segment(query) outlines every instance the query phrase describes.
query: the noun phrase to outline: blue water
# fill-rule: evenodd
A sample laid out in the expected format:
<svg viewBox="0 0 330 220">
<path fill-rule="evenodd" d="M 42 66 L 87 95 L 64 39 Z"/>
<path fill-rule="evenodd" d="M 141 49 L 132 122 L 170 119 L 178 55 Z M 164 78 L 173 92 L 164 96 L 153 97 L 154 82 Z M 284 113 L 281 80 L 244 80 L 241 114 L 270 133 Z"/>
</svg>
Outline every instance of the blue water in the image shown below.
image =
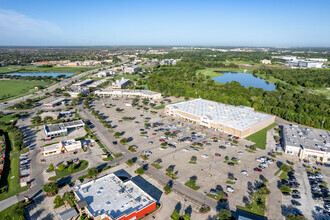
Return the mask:
<svg viewBox="0 0 330 220">
<path fill-rule="evenodd" d="M 267 81 L 258 77 L 254 77 L 252 74 L 246 73 L 239 73 L 225 72 L 224 75 L 213 78 L 212 79 L 217 82 L 225 83 L 235 81 L 239 82 L 241 85 L 247 88 L 252 87 L 250 86 L 257 88 L 261 88 L 267 91 L 272 91 L 276 89 L 275 85 L 271 84 L 272 83 L 267 84 Z"/>
<path fill-rule="evenodd" d="M 59 75 L 66 75 L 64 76 L 68 77 L 76 73 L 52 73 L 36 72 L 38 73 L 32 72 L 16 72 L 14 73 L 9 73 L 5 75 L 19 75 L 23 77 L 28 76 L 53 76 L 51 77 L 55 78 Z"/>
</svg>

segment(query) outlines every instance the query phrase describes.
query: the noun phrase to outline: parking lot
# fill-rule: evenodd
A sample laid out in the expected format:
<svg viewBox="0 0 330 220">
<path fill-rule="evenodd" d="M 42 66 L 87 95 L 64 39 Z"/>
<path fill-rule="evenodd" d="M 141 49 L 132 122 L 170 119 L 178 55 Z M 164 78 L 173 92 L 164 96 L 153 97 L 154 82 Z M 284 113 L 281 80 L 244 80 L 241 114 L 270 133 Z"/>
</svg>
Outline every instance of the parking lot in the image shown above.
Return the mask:
<svg viewBox="0 0 330 220">
<path fill-rule="evenodd" d="M 126 138 L 130 141 L 125 145 L 127 147 L 132 146 L 143 155 L 147 150 L 149 163 L 159 160 L 160 171 L 166 173 L 167 168 L 172 167 L 178 181 L 185 183 L 191 179 L 196 180 L 196 186 L 201 187 L 197 190 L 203 193 L 209 193 L 211 189 L 217 189 L 228 193 L 230 208 L 236 209 L 236 205 L 244 205 L 243 200 L 246 200 L 256 187 L 257 182 L 261 183 L 260 175 L 271 177 L 277 169 L 275 163 L 270 165 L 259 173 L 253 170 L 261 164 L 255 159 L 266 155 L 265 151 L 258 151 L 251 153 L 245 150 L 245 145 L 249 145 L 252 143 L 241 138 L 237 140 L 233 137 L 213 131 L 207 128 L 177 119 L 173 119 L 168 116 L 163 117 L 163 110 L 154 110 L 147 105 L 143 105 L 140 99 L 139 105 L 143 106 L 142 108 L 126 106 L 127 103 L 131 103 L 132 99 L 123 98 L 119 99 L 106 98 L 94 101 L 92 107 L 96 109 L 112 125 L 113 133 L 119 132 L 121 135 L 118 139 L 118 143 L 122 138 Z M 228 176 L 233 176 L 236 184 L 227 184 Z M 231 193 L 226 190 L 227 186 L 231 186 L 235 190 Z M 190 163 L 192 156 L 196 157 L 196 164 Z M 246 170 L 248 175 L 242 173 L 241 170 Z M 218 148 L 223 145 L 225 149 Z M 124 117 L 131 119 L 126 121 Z M 148 110 L 143 108 L 147 106 Z M 224 159 L 228 156 L 228 160 Z"/>
<path fill-rule="evenodd" d="M 25 186 L 29 183 L 31 178 L 30 175 L 30 161 L 31 161 L 28 153 L 24 153 L 26 154 L 21 154 L 19 158 L 20 160 L 20 179 L 19 177 L 21 186 Z"/>
</svg>

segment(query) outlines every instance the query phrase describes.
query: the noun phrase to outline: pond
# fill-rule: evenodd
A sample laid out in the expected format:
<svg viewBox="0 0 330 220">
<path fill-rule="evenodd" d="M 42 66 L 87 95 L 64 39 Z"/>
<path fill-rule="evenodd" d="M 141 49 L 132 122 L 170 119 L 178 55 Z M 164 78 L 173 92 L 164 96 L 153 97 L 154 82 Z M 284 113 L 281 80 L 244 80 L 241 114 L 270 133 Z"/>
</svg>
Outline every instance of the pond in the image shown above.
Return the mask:
<svg viewBox="0 0 330 220">
<path fill-rule="evenodd" d="M 217 82 L 224 83 L 235 81 L 239 82 L 241 85 L 247 88 L 251 87 L 260 88 L 261 88 L 267 91 L 272 91 L 276 89 L 275 85 L 272 84 L 267 82 L 267 81 L 258 77 L 253 76 L 252 74 L 246 73 L 239 73 L 225 72 L 224 75 L 212 78 L 213 80 Z"/>
<path fill-rule="evenodd" d="M 75 74 L 76 73 L 53 73 L 37 72 L 16 72 L 12 73 L 4 74 L 6 75 L 12 75 L 10 76 L 16 75 L 24 77 L 29 76 L 37 76 L 35 77 L 42 76 L 40 77 L 47 76 L 53 76 L 51 77 L 55 78 L 60 75 L 65 75 L 65 77 L 68 77 Z"/>
</svg>

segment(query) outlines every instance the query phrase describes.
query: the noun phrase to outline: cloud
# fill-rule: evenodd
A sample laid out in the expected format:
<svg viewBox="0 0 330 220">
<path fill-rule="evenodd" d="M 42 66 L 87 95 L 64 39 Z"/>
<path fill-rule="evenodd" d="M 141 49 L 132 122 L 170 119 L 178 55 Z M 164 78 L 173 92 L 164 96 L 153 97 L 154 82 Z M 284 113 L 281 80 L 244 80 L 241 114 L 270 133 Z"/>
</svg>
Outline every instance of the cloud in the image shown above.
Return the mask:
<svg viewBox="0 0 330 220">
<path fill-rule="evenodd" d="M 17 43 L 42 40 L 43 41 L 50 37 L 60 36 L 63 32 L 58 26 L 50 22 L 29 17 L 25 15 L 12 10 L 8 10 L 0 9 L 0 28 L 1 32 L 0 39 L 0 43 L 8 42 L 12 42 L 13 40 L 18 41 Z"/>
</svg>

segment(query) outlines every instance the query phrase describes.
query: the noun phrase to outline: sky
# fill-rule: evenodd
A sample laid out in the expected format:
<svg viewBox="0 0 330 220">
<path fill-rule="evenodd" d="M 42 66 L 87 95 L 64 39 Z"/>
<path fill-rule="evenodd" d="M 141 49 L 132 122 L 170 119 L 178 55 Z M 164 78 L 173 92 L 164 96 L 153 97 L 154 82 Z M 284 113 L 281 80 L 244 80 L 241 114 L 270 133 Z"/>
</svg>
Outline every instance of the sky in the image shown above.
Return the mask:
<svg viewBox="0 0 330 220">
<path fill-rule="evenodd" d="M 225 0 L 178 0 L 174 1 L 170 0 L 164 1 L 152 0 L 148 1 L 142 0 L 58 0 L 54 1 L 48 0 L 0 0 L 0 46 L 135 46 L 139 45 L 190 46 L 253 46 L 260 47 L 264 46 L 275 47 L 330 47 L 330 0 Z"/>
</svg>

